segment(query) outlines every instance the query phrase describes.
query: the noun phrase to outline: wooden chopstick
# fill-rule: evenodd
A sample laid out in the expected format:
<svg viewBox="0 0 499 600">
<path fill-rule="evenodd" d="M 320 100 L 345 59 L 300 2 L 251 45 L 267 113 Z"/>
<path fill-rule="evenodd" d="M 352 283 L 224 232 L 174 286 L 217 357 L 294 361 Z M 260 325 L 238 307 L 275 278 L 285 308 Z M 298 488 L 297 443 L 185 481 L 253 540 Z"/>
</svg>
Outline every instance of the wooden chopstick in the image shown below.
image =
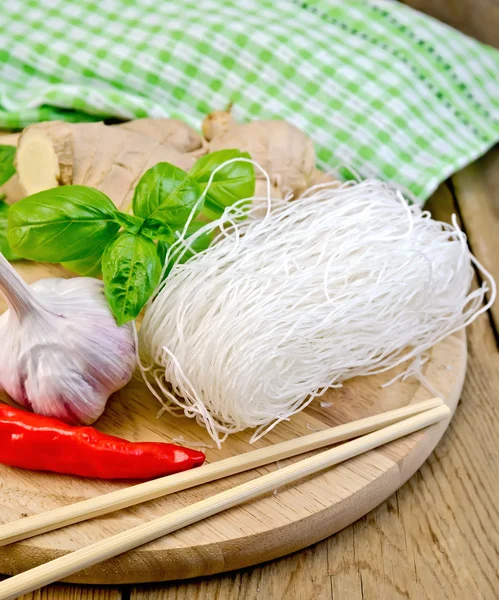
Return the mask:
<svg viewBox="0 0 499 600">
<path fill-rule="evenodd" d="M 0 600 L 13 600 L 22 595 L 69 576 L 74 573 L 144 544 L 177 530 L 269 492 L 278 487 L 289 484 L 416 431 L 450 417 L 452 412 L 445 404 L 435 408 L 373 432 L 267 474 L 126 531 L 103 540 L 25 572 L 0 583 Z"/>
<path fill-rule="evenodd" d="M 360 436 L 443 404 L 441 398 L 435 398 L 393 410 L 314 433 L 257 450 L 202 466 L 196 469 L 163 477 L 46 512 L 21 519 L 13 522 L 0 525 L 0 546 L 11 543 L 144 502 L 251 469 Z"/>
</svg>

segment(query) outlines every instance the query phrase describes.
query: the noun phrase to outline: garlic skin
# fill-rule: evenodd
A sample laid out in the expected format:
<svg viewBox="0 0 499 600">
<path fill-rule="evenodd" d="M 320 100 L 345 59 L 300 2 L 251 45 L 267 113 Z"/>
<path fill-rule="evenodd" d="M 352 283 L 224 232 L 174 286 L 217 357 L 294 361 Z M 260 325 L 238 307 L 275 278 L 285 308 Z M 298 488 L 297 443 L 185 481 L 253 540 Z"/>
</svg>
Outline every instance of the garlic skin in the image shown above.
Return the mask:
<svg viewBox="0 0 499 600">
<path fill-rule="evenodd" d="M 0 253 L 0 287 L 10 307 L 0 318 L 0 386 L 19 404 L 39 414 L 55 417 L 72 424 L 91 424 L 103 413 L 109 395 L 129 383 L 136 365 L 136 351 L 133 324 L 118 327 L 105 298 L 102 281 L 93 278 L 55 279 L 42 279 L 28 286 Z"/>
</svg>

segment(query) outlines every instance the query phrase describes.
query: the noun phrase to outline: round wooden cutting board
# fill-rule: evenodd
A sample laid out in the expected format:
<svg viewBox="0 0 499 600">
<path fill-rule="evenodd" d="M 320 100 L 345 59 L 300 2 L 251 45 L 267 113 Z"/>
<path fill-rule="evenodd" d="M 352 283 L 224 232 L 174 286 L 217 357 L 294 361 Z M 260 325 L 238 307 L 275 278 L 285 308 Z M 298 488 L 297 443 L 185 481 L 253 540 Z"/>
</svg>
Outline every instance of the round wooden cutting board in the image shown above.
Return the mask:
<svg viewBox="0 0 499 600">
<path fill-rule="evenodd" d="M 173 580 L 216 573 L 249 566 L 298 550 L 327 537 L 364 515 L 393 493 L 418 469 L 435 447 L 449 424 L 444 422 L 373 451 L 255 501 L 247 503 L 72 576 L 68 581 L 83 583 L 118 584 Z M 205 449 L 209 462 L 309 433 L 314 430 L 336 425 L 440 395 L 454 411 L 462 388 L 466 365 L 466 341 L 463 333 L 448 338 L 429 352 L 430 359 L 423 368 L 426 388 L 412 378 L 385 388 L 380 387 L 394 376 L 394 372 L 349 381 L 343 388 L 330 391 L 289 422 L 280 424 L 265 438 L 253 446 L 249 444 L 250 432 L 231 437 L 220 451 L 213 447 Z M 0 573 L 15 574 L 160 516 L 281 466 L 273 465 L 209 484 L 15 544 L 0 548 Z M 0 466 L 0 519 L 6 522 L 102 494 L 129 485 L 19 470 Z M 138 377 L 110 399 L 104 415 L 96 425 L 100 430 L 134 440 L 212 442 L 204 430 L 189 419 L 164 416 L 157 420 L 158 403 Z M 61 268 L 53 265 L 18 263 L 19 271 L 29 283 L 41 277 L 70 276 Z"/>
</svg>

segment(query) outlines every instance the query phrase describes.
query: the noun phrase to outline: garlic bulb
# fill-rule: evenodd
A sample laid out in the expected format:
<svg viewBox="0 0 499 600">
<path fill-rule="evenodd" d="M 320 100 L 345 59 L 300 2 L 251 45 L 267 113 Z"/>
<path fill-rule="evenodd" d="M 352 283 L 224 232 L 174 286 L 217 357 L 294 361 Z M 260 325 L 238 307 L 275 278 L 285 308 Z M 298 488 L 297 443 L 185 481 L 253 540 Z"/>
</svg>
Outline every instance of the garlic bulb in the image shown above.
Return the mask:
<svg viewBox="0 0 499 600">
<path fill-rule="evenodd" d="M 91 424 L 103 413 L 109 395 L 122 387 L 130 380 L 136 364 L 135 337 L 131 323 L 118 328 L 104 295 L 102 282 L 94 278 L 42 279 L 28 287 L 0 252 L 0 289 L 6 297 L 9 308 L 0 318 L 0 385 L 15 401 L 39 414 L 56 417 L 70 423 Z"/>
</svg>

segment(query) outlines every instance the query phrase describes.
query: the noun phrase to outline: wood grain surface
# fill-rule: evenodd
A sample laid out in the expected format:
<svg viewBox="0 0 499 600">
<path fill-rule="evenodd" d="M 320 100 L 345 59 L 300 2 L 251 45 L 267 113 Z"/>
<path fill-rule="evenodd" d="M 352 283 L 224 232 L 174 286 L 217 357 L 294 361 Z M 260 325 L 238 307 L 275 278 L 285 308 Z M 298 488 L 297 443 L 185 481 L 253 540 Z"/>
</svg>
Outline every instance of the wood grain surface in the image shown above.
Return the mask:
<svg viewBox="0 0 499 600">
<path fill-rule="evenodd" d="M 499 539 L 498 526 L 499 470 L 499 352 L 497 328 L 499 305 L 496 301 L 493 314 L 481 316 L 468 330 L 468 369 L 460 404 L 445 436 L 428 461 L 403 487 L 375 510 L 329 539 L 287 557 L 237 572 L 183 582 L 130 588 L 75 586 L 52 586 L 22 599 L 29 600 L 247 600 L 472 600 L 496 600 L 499 596 Z M 441 187 L 429 203 L 435 217 L 448 221 L 453 211 L 460 214 L 474 250 L 487 268 L 496 273 L 499 268 L 497 245 L 499 226 L 499 152 L 495 150 Z M 407 4 L 424 11 L 491 45 L 499 47 L 499 0 L 405 0 Z"/>
<path fill-rule="evenodd" d="M 284 597 L 290 600 L 456 600 L 497 600 L 499 587 L 499 544 L 497 499 L 499 495 L 499 439 L 497 426 L 499 415 L 499 353 L 493 321 L 485 314 L 468 329 L 468 369 L 460 404 L 448 431 L 434 453 L 418 472 L 394 495 L 372 512 L 329 539 L 290 556 L 255 567 L 224 575 L 179 582 L 120 589 L 104 587 L 51 587 L 40 595 L 27 596 L 25 600 L 62 600 L 66 598 L 104 600 L 118 598 L 138 600 L 279 600 Z M 449 220 L 452 213 L 462 214 L 458 177 L 470 175 L 465 171 L 440 189 L 428 203 L 436 219 Z M 466 189 L 471 207 L 479 214 L 485 202 L 499 210 L 499 190 L 490 186 L 485 194 L 470 188 Z M 483 232 L 464 222 L 468 236 L 478 238 L 488 250 L 496 241 L 499 219 L 494 216 L 493 224 Z M 499 152 L 495 151 L 469 169 L 499 166 Z M 498 256 L 488 251 L 489 258 L 481 257 L 486 267 L 492 270 L 498 266 Z M 480 188 L 483 184 L 481 178 L 473 178 Z"/>
<path fill-rule="evenodd" d="M 448 430 L 432 456 L 405 485 L 375 510 L 327 540 L 295 554 L 268 564 L 219 577 L 208 578 L 182 583 L 134 588 L 131 594 L 133 600 L 200 600 L 206 598 L 221 600 L 417 600 L 496 600 L 499 596 L 499 532 L 498 528 L 499 468 L 499 354 L 493 322 L 485 314 L 468 328 L 468 369 L 460 403 Z M 450 183 L 442 185 L 428 204 L 435 218 L 448 221 L 453 213 L 460 214 L 460 197 L 452 192 L 459 187 Z M 467 228 L 468 235 L 478 237 L 488 249 L 496 242 L 499 220 L 496 211 L 494 220 L 483 234 L 472 226 Z M 486 195 L 467 189 L 470 199 L 476 195 L 474 210 L 480 212 L 484 201 L 499 210 L 499 188 L 489 187 Z M 494 151 L 484 160 L 469 169 L 499 166 L 499 151 Z M 491 260 L 481 257 L 490 270 L 499 266 L 499 255 L 490 253 Z"/>
<path fill-rule="evenodd" d="M 499 48 L 499 35 L 498 31 L 499 17 L 499 0 L 401 0 L 404 4 L 426 13 L 485 43 Z"/>
<path fill-rule="evenodd" d="M 132 551 L 71 576 L 70 581 L 86 583 L 137 583 L 196 577 L 250 566 L 299 550 L 336 532 L 367 513 L 400 487 L 421 465 L 436 445 L 448 425 L 447 421 L 362 455 L 343 464 L 193 525 Z M 461 392 L 466 364 L 466 337 L 461 333 L 449 337 L 428 352 L 429 360 L 423 369 L 426 386 L 413 379 L 382 388 L 382 384 L 392 379 L 394 372 L 350 380 L 340 389 L 329 391 L 288 422 L 283 422 L 253 446 L 249 444 L 250 432 L 230 436 L 220 451 L 211 446 L 206 449 L 207 461 L 211 462 L 306 434 L 312 429 L 319 429 L 361 418 L 439 395 L 454 410 Z M 143 504 L 0 548 L 0 572 L 11 574 L 23 571 L 133 527 L 279 467 L 276 463 Z M 208 433 L 191 418 L 156 417 L 160 406 L 138 374 L 124 389 L 113 395 L 96 425 L 101 431 L 133 440 L 172 441 L 179 439 L 210 443 Z M 0 466 L 0 521 L 8 522 L 123 487 L 124 483 L 105 482 L 16 469 Z M 70 275 L 60 266 L 21 261 L 14 266 L 29 283 L 44 277 Z M 300 460 L 302 456 L 282 461 L 281 465 Z"/>
<path fill-rule="evenodd" d="M 130 588 L 67 586 L 52 586 L 23 600 L 114 600 L 120 598 L 138 600 L 279 600 L 284 597 L 291 600 L 497 600 L 499 587 L 498 565 L 499 561 L 498 505 L 499 491 L 499 438 L 497 425 L 499 417 L 499 352 L 496 340 L 497 333 L 492 315 L 484 315 L 468 329 L 468 369 L 460 404 L 446 434 L 434 453 L 418 472 L 396 493 L 372 512 L 327 540 L 284 558 L 266 564 L 232 573 L 188 581 Z M 499 225 L 499 190 L 490 179 L 499 168 L 499 151 L 495 150 L 442 186 L 428 204 L 436 218 L 448 221 L 453 212 L 462 216 L 468 237 L 481 243 L 474 249 L 487 268 L 497 272 L 499 260 L 495 247 Z M 487 228 L 476 216 L 467 221 L 469 214 L 479 215 L 485 210 L 489 216 Z"/>
<path fill-rule="evenodd" d="M 499 587 L 498 565 L 499 561 L 498 505 L 499 491 L 499 440 L 497 423 L 499 418 L 499 354 L 493 320 L 484 315 L 468 329 L 468 369 L 460 404 L 448 431 L 432 456 L 409 482 L 374 511 L 327 540 L 285 558 L 225 575 L 182 582 L 122 589 L 105 587 L 53 586 L 38 593 L 26 596 L 24 600 L 166 600 L 262 600 L 357 600 L 497 600 Z M 461 212 L 460 187 L 453 177 L 455 198 L 447 185 L 442 186 L 430 202 L 430 207 L 437 218 L 448 220 L 452 212 Z M 471 189 L 466 190 L 475 213 L 480 213 L 484 201 L 499 209 L 499 189 L 490 187 L 486 196 Z M 488 251 L 496 242 L 499 220 L 496 216 L 492 225 L 483 232 L 464 222 L 468 235 L 481 240 Z M 488 252 L 489 259 L 481 257 L 488 269 L 498 269 L 498 255 Z M 477 166 L 499 164 L 497 150 Z"/>
</svg>

